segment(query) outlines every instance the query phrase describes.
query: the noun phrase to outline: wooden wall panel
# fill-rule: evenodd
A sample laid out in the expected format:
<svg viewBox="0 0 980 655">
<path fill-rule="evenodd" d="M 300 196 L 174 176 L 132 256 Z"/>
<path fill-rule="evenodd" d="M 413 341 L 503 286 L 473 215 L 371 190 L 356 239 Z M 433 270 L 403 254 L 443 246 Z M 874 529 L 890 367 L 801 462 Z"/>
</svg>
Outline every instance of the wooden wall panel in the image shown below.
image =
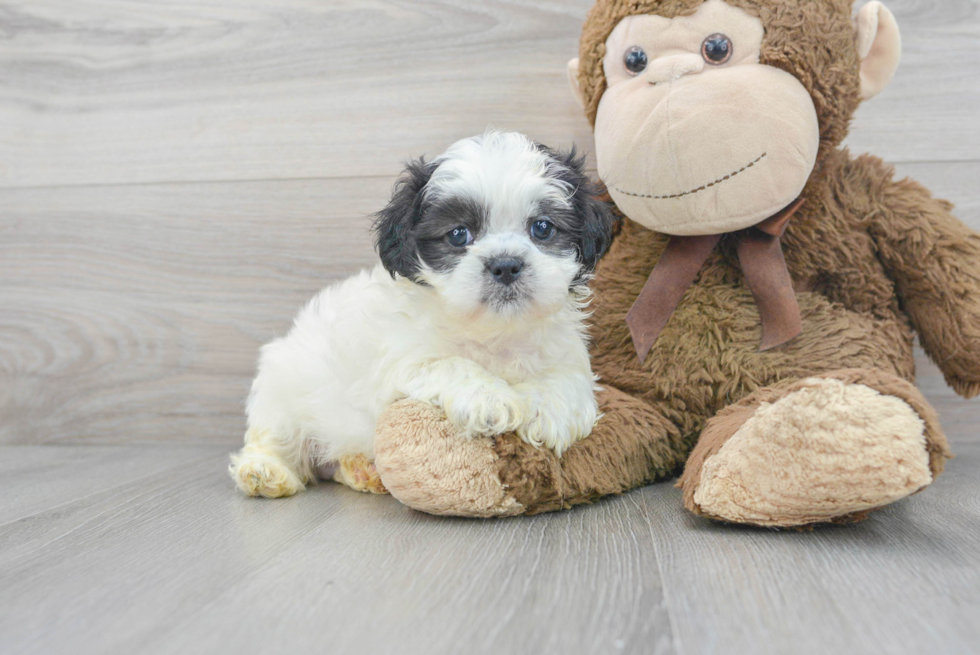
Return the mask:
<svg viewBox="0 0 980 655">
<path fill-rule="evenodd" d="M 98 0 L 4 0 L 3 11 L 4 46 L 0 52 L 0 187 L 394 175 L 405 157 L 439 151 L 454 140 L 493 126 L 522 130 L 552 146 L 577 142 L 591 151 L 591 133 L 565 82 L 565 63 L 577 53 L 578 31 L 591 0 L 527 0 L 522 2 L 447 0 L 394 1 L 212 0 L 191 4 Z M 974 55 L 980 32 L 976 3 L 966 0 L 896 0 L 890 3 L 904 29 L 906 57 L 892 86 L 858 112 L 850 144 L 894 161 L 975 160 L 980 141 L 975 125 L 980 62 Z"/>
<path fill-rule="evenodd" d="M 438 152 L 453 140 L 493 125 L 524 130 L 550 144 L 577 142 L 591 150 L 589 128 L 567 90 L 563 65 L 575 53 L 580 24 L 591 1 L 339 0 L 210 0 L 191 4 L 138 0 L 0 0 L 0 376 L 0 443 L 237 440 L 243 424 L 241 407 L 260 344 L 285 331 L 296 309 L 321 286 L 373 262 L 368 215 L 381 207 L 406 156 Z M 958 216 L 980 229 L 980 136 L 973 109 L 980 105 L 980 63 L 972 56 L 980 34 L 977 4 L 968 0 L 897 0 L 889 3 L 904 28 L 906 56 L 893 86 L 858 112 L 849 143 L 855 151 L 871 150 L 958 204 Z M 975 407 L 951 397 L 939 381 L 928 387 L 944 410 L 967 422 Z"/>
</svg>

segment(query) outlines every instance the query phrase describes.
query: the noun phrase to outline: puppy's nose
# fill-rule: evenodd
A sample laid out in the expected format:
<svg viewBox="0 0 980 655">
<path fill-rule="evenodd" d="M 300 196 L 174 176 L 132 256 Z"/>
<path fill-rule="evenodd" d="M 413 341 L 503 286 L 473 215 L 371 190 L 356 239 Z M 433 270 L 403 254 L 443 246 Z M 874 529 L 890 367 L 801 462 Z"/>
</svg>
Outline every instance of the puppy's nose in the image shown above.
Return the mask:
<svg viewBox="0 0 980 655">
<path fill-rule="evenodd" d="M 486 265 L 488 270 L 493 276 L 497 282 L 506 285 L 512 284 L 519 276 L 524 266 L 524 262 L 521 259 L 513 257 L 496 257 L 487 261 Z"/>
</svg>

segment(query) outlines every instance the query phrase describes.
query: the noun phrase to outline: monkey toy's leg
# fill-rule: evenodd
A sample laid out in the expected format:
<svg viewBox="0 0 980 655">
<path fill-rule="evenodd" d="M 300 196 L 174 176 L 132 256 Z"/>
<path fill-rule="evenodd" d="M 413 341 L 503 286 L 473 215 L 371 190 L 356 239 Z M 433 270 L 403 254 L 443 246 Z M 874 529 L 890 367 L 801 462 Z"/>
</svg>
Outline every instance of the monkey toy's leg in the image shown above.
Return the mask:
<svg viewBox="0 0 980 655">
<path fill-rule="evenodd" d="M 532 447 L 513 434 L 493 438 L 470 439 L 459 436 L 436 408 L 420 402 L 400 401 L 386 410 L 379 420 L 375 445 L 377 470 L 390 493 L 407 506 L 432 514 L 480 517 L 532 514 L 566 508 L 675 475 L 689 450 L 675 426 L 660 415 L 653 406 L 609 387 L 598 395 L 602 416 L 591 436 L 577 442 L 559 459 L 551 450 Z"/>
<path fill-rule="evenodd" d="M 756 392 L 719 412 L 709 421 L 687 463 L 685 472 L 678 484 L 683 490 L 686 508 L 697 514 L 728 522 L 788 528 L 828 522 L 850 522 L 864 518 L 868 512 L 919 491 L 930 484 L 941 471 L 950 453 L 935 412 L 913 384 L 881 370 L 853 369 L 832 372 L 797 381 L 786 381 Z"/>
</svg>

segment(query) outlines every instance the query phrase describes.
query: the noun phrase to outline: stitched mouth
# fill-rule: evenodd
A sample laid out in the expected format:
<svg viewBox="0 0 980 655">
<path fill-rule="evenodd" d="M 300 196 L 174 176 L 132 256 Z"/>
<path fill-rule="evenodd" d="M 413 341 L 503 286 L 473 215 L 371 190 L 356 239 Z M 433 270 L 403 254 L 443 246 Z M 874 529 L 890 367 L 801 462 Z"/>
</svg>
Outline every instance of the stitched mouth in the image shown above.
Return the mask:
<svg viewBox="0 0 980 655">
<path fill-rule="evenodd" d="M 612 187 L 618 192 L 630 196 L 651 199 L 675 199 L 695 194 L 722 183 L 735 177 L 745 171 L 753 167 L 760 162 L 767 156 L 766 151 L 755 160 L 736 171 L 714 181 L 692 190 L 677 194 L 665 195 L 640 194 L 622 190 L 617 187 Z"/>
</svg>

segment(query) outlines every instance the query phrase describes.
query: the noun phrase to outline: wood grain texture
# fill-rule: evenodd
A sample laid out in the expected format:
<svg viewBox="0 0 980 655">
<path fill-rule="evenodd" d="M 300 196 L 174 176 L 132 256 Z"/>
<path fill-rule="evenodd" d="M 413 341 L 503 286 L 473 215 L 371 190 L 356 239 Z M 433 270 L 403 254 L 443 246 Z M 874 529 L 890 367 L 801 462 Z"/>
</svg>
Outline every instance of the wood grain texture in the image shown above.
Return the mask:
<svg viewBox="0 0 980 655">
<path fill-rule="evenodd" d="M 716 524 L 680 511 L 680 490 L 642 491 L 626 499 L 658 518 L 651 523 L 679 652 L 689 654 L 824 655 L 828 653 L 909 655 L 919 653 L 974 654 L 980 635 L 980 486 L 976 473 L 980 463 L 980 442 L 960 443 L 958 458 L 950 463 L 946 473 L 925 492 L 890 506 L 859 525 L 820 528 L 812 532 L 781 532 Z"/>
<path fill-rule="evenodd" d="M 170 444 L 152 447 L 130 445 L 104 447 L 87 444 L 82 446 L 6 446 L 0 447 L 0 479 L 2 479 L 3 501 L 0 505 L 0 526 L 97 494 L 108 492 L 119 486 L 134 483 L 165 470 L 195 462 L 203 457 L 213 458 L 216 453 L 223 453 L 226 449 L 220 446 L 182 445 Z M 9 552 L 0 544 L 0 549 L 8 556 Z"/>
<path fill-rule="evenodd" d="M 565 64 L 577 51 L 578 31 L 591 0 L 546 0 L 469 2 L 464 0 L 385 0 L 320 2 L 316 0 L 209 0 L 192 4 L 91 0 L 4 0 L 5 46 L 0 54 L 0 186 L 13 186 L 395 175 L 406 156 L 441 152 L 449 143 L 495 125 L 521 130 L 552 145 L 588 139 L 589 129 L 565 82 Z"/>
<path fill-rule="evenodd" d="M 860 107 L 852 124 L 851 135 L 847 142 L 854 152 L 870 152 L 893 162 L 976 161 L 980 135 L 976 123 L 975 103 L 980 99 L 980 62 L 963 64 L 980 40 L 980 6 L 973 0 L 888 0 L 884 3 L 893 11 L 901 29 L 903 52 L 901 64 L 892 83 L 886 90 Z"/>
<path fill-rule="evenodd" d="M 0 527 L 0 651 L 7 653 L 336 652 L 474 653 L 535 652 L 615 653 L 625 651 L 669 655 L 675 652 L 654 549 L 642 536 L 649 534 L 651 517 L 624 504 L 605 503 L 579 511 L 514 521 L 447 520 L 414 513 L 390 497 L 365 496 L 328 483 L 293 498 L 272 502 L 242 497 L 222 472 L 226 458 L 203 450 L 200 458 Z M 144 467 L 149 448 L 132 448 L 131 466 Z M 24 449 L 0 447 L 0 457 L 24 462 Z M 58 465 L 64 448 L 46 446 L 48 468 Z M 69 470 L 63 473 L 84 491 L 89 481 Z M 46 477 L 43 467 L 36 472 L 37 483 Z"/>
<path fill-rule="evenodd" d="M 248 183 L 101 187 L 0 191 L 0 406 L 0 444 L 76 441 L 115 443 L 152 439 L 238 441 L 244 428 L 243 406 L 259 345 L 288 330 L 292 316 L 322 285 L 377 261 L 371 245 L 369 214 L 386 203 L 392 179 L 365 179 Z"/>
<path fill-rule="evenodd" d="M 4 43 L 0 57 L 0 187 L 395 175 L 406 156 L 440 152 L 447 144 L 493 125 L 520 130 L 554 146 L 575 141 L 591 151 L 591 133 L 565 81 L 565 63 L 577 54 L 578 32 L 591 0 L 543 0 L 470 2 L 463 0 L 317 0 L 210 0 L 191 4 L 95 0 L 5 0 L 0 7 Z M 891 87 L 859 111 L 850 143 L 858 151 L 871 151 L 891 161 L 975 160 L 980 143 L 974 112 L 980 101 L 980 62 L 974 55 L 980 28 L 977 3 L 967 0 L 895 0 L 889 3 L 904 29 L 905 61 Z"/>
<path fill-rule="evenodd" d="M 713 523 L 683 512 L 679 491 L 664 483 L 569 512 L 510 520 L 460 520 L 431 517 L 408 510 L 391 498 L 356 494 L 334 484 L 324 484 L 294 498 L 274 501 L 242 498 L 222 472 L 227 455 L 202 446 L 192 458 L 161 467 L 154 447 L 113 448 L 110 458 L 146 475 L 95 489 L 86 470 L 71 465 L 74 450 L 61 447 L 0 447 L 0 460 L 22 471 L 19 480 L 0 477 L 0 494 L 8 495 L 13 485 L 40 488 L 58 471 L 61 498 L 46 497 L 51 507 L 0 525 L 0 653 L 352 652 L 495 653 L 815 654 L 972 653 L 980 634 L 980 483 L 974 473 L 980 464 L 980 443 L 970 442 L 933 487 L 874 515 L 865 523 L 800 533 L 740 528 Z"/>
</svg>

